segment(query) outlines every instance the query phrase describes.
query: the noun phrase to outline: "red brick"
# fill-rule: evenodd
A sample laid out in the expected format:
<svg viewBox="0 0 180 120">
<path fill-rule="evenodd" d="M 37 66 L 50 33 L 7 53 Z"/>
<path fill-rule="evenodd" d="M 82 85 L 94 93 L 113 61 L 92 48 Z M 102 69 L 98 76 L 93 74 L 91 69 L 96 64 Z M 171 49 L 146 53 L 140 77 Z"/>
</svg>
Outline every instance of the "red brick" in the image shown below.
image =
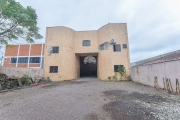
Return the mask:
<svg viewBox="0 0 180 120">
<path fill-rule="evenodd" d="M 9 45 L 11 46 L 6 46 L 5 56 L 17 56 L 18 50 L 18 46 L 20 45 Z"/>
<path fill-rule="evenodd" d="M 4 62 L 3 66 L 16 67 L 16 64 L 10 64 L 10 58 L 7 58 Z"/>
<path fill-rule="evenodd" d="M 31 56 L 36 55 L 41 55 L 41 50 L 42 44 L 32 44 L 31 47 L 31 53 L 30 54 Z"/>
<path fill-rule="evenodd" d="M 30 45 L 20 45 L 19 56 L 28 56 L 29 54 L 29 49 Z"/>
<path fill-rule="evenodd" d="M 40 67 L 40 64 L 29 64 L 29 67 Z"/>
<path fill-rule="evenodd" d="M 18 64 L 17 67 L 28 67 L 28 64 L 26 63 L 24 64 Z"/>
</svg>

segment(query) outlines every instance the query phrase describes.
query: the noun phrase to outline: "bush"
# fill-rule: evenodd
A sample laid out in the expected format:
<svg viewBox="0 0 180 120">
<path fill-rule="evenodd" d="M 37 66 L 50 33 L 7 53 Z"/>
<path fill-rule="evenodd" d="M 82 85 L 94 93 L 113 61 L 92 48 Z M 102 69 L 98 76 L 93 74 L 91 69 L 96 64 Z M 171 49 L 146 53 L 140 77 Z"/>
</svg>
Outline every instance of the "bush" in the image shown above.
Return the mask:
<svg viewBox="0 0 180 120">
<path fill-rule="evenodd" d="M 111 80 L 111 76 L 109 76 L 108 78 L 109 82 Z"/>
<path fill-rule="evenodd" d="M 22 80 L 22 85 L 30 85 L 31 83 L 31 79 L 27 78 L 26 78 Z"/>
<path fill-rule="evenodd" d="M 29 85 L 33 82 L 31 80 L 33 79 L 26 74 L 24 74 L 22 78 L 22 85 Z"/>
</svg>

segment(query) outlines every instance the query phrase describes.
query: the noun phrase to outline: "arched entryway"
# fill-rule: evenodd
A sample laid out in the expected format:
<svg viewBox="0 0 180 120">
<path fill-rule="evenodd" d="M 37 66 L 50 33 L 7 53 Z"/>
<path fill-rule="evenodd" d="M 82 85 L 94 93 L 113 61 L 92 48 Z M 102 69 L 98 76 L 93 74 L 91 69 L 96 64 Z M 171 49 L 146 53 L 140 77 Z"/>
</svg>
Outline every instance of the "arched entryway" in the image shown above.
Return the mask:
<svg viewBox="0 0 180 120">
<path fill-rule="evenodd" d="M 83 56 L 81 57 L 80 58 L 80 77 L 97 77 L 97 56 Z"/>
</svg>

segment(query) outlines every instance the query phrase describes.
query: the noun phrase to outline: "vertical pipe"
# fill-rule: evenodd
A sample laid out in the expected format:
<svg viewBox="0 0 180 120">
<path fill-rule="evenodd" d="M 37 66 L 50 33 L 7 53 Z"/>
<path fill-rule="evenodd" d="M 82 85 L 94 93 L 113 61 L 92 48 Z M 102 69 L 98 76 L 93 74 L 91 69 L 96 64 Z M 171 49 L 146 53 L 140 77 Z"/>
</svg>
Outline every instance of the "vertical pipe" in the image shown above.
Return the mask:
<svg viewBox="0 0 180 120">
<path fill-rule="evenodd" d="M 30 57 L 31 49 L 31 45 L 30 43 L 29 49 L 28 62 L 28 66 L 29 68 Z"/>
<path fill-rule="evenodd" d="M 43 49 L 43 45 L 42 43 L 41 52 L 41 57 L 40 64 L 40 68 L 42 68 L 42 57 Z"/>
<path fill-rule="evenodd" d="M 20 43 L 18 46 L 18 48 L 17 59 L 16 64 L 16 68 L 18 64 L 18 59 L 20 47 Z"/>
</svg>

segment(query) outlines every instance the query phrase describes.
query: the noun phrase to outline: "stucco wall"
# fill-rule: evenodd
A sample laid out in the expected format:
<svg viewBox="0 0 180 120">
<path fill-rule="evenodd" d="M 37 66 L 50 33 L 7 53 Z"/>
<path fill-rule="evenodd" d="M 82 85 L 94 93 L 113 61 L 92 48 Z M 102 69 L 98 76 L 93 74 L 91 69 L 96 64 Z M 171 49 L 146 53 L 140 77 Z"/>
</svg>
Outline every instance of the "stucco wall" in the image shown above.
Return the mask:
<svg viewBox="0 0 180 120">
<path fill-rule="evenodd" d="M 124 22 L 124 24 L 108 24 L 102 27 L 98 30 L 99 40 L 99 45 L 103 44 L 102 43 L 110 41 L 111 39 L 115 39 L 116 40 L 116 44 L 120 44 L 121 46 L 121 51 L 119 52 L 114 52 L 113 47 L 113 45 L 110 45 L 108 49 L 109 50 L 99 50 L 98 59 L 98 75 L 99 79 L 104 80 L 108 78 L 108 76 L 112 76 L 115 75 L 114 70 L 114 65 L 120 65 L 120 64 L 125 66 L 127 73 L 128 76 L 129 74 L 130 63 L 129 52 L 128 36 L 127 33 L 127 26 Z M 124 44 L 127 44 L 127 49 L 123 49 L 122 45 Z M 119 79 L 119 76 L 118 77 Z"/>
<path fill-rule="evenodd" d="M 85 31 L 75 31 L 70 28 L 65 27 L 61 26 L 57 27 L 48 27 L 46 30 L 46 37 L 44 58 L 45 56 L 44 73 L 45 77 L 50 77 L 51 80 L 56 81 L 68 80 L 77 79 L 79 76 L 79 68 L 80 70 L 79 61 L 79 57 L 82 56 L 94 55 L 97 56 L 98 70 L 98 78 L 102 80 L 105 80 L 109 77 L 107 76 L 111 76 L 115 75 L 114 70 L 114 65 L 124 65 L 127 70 L 127 74 L 129 75 L 130 62 L 129 57 L 129 49 L 127 33 L 127 25 L 124 23 L 115 23 L 111 24 L 108 24 L 104 26 L 97 30 Z M 110 42 L 111 39 L 114 39 L 118 42 L 116 43 L 121 45 L 121 51 L 119 52 L 114 52 L 113 48 L 113 44 L 109 46 L 108 50 L 104 50 L 100 51 L 99 49 L 99 45 L 103 44 L 105 42 Z M 59 46 L 59 53 L 57 53 L 49 55 L 48 50 L 54 46 Z M 52 66 L 58 66 L 58 73 L 49 73 L 49 67 Z M 91 44 L 90 46 L 83 46 L 82 43 L 83 40 L 90 40 Z M 127 44 L 127 48 L 123 50 L 122 46 L 123 44 Z"/>
<path fill-rule="evenodd" d="M 154 82 L 156 76 L 157 78 L 159 87 L 162 88 L 164 88 L 163 78 L 166 79 L 166 78 L 170 79 L 172 86 L 173 90 L 176 91 L 176 79 L 178 79 L 180 83 L 180 60 L 177 61 L 174 61 L 161 63 L 149 65 L 139 66 L 135 66 L 131 68 L 131 77 L 133 81 L 138 82 L 143 84 L 153 86 L 154 88 Z"/>
<path fill-rule="evenodd" d="M 10 67 L 0 67 L 0 73 L 3 73 L 9 76 L 9 77 L 13 76 L 17 77 L 21 77 L 25 74 L 26 74 L 31 77 L 32 77 L 33 80 L 37 75 L 43 77 L 43 69 L 33 68 L 24 68 Z"/>
<path fill-rule="evenodd" d="M 76 65 L 76 61 L 74 49 L 74 30 L 64 27 L 51 27 L 47 28 L 46 32 L 45 53 L 44 69 L 44 73 L 45 77 L 51 77 L 49 78 L 54 81 L 65 80 L 77 79 Z M 52 46 L 59 46 L 59 53 L 54 53 L 50 55 L 47 54 L 49 54 L 48 51 Z M 49 73 L 49 67 L 52 66 L 58 66 L 58 73 Z"/>
<path fill-rule="evenodd" d="M 75 34 L 75 53 L 97 53 L 98 51 L 98 33 L 95 29 L 94 31 L 76 31 Z M 82 43 L 83 40 L 90 40 L 90 46 L 83 46 Z"/>
</svg>

